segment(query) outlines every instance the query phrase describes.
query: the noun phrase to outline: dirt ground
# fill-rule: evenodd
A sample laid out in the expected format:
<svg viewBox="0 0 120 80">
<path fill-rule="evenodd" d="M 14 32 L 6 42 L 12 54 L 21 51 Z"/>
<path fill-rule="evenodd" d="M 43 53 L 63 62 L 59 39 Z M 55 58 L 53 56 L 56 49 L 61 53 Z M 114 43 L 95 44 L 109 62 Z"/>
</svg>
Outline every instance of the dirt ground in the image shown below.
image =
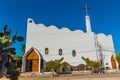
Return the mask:
<svg viewBox="0 0 120 80">
<path fill-rule="evenodd" d="M 60 76 L 46 76 L 42 77 L 44 76 L 32 77 L 19 77 L 19 79 L 17 80 L 119 80 L 120 76 L 120 74 L 94 74 L 90 75 L 85 75 L 71 76 L 62 76 L 64 75 Z"/>
<path fill-rule="evenodd" d="M 92 74 L 82 75 L 78 75 L 74 76 L 68 75 L 54 76 L 38 76 L 34 77 L 28 76 L 19 76 L 18 80 L 120 80 L 120 73 L 116 73 L 118 74 Z M 4 78 L 0 78 L 0 80 L 9 80 L 11 79 Z"/>
</svg>

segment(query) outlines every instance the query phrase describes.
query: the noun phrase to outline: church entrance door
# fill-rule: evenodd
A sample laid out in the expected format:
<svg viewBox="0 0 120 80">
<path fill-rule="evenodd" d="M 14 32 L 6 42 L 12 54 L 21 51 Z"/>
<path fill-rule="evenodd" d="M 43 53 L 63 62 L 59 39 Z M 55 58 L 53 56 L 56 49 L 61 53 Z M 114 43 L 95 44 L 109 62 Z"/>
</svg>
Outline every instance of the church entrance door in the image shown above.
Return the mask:
<svg viewBox="0 0 120 80">
<path fill-rule="evenodd" d="M 39 68 L 39 58 L 36 52 L 34 50 L 32 51 L 27 55 L 26 60 L 26 72 L 38 72 Z"/>
<path fill-rule="evenodd" d="M 39 67 L 38 62 L 38 60 L 36 59 L 32 61 L 33 65 L 32 63 L 32 71 L 38 71 L 38 65 Z"/>
<path fill-rule="evenodd" d="M 26 66 L 27 64 L 26 69 L 27 72 L 31 72 L 38 71 L 38 60 L 36 59 L 34 60 L 27 60 L 27 63 Z"/>
<path fill-rule="evenodd" d="M 116 62 L 114 56 L 112 54 L 111 61 L 112 65 L 112 69 L 117 69 L 116 64 Z"/>
</svg>

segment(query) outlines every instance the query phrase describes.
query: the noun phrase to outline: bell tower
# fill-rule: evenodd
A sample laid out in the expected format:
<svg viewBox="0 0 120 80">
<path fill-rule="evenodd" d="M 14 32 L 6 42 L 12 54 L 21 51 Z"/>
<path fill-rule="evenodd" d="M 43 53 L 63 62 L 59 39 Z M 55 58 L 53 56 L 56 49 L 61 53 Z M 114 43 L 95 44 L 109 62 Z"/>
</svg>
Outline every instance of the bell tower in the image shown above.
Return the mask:
<svg viewBox="0 0 120 80">
<path fill-rule="evenodd" d="M 88 10 L 92 8 L 88 8 L 86 4 L 84 9 L 86 10 L 85 22 L 86 20 L 86 32 L 91 32 L 91 27 L 90 18 L 88 14 Z"/>
</svg>

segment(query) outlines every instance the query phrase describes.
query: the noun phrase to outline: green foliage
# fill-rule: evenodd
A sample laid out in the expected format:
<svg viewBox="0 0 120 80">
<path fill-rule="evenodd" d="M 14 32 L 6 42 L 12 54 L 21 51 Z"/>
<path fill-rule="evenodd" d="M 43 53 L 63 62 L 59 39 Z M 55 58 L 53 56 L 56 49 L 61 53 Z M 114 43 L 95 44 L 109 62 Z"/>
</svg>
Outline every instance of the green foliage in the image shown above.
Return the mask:
<svg viewBox="0 0 120 80">
<path fill-rule="evenodd" d="M 16 54 L 15 51 L 17 49 L 13 48 L 10 48 L 3 50 L 12 54 Z"/>
<path fill-rule="evenodd" d="M 0 33 L 0 37 L 3 37 L 5 35 L 2 33 Z"/>
<path fill-rule="evenodd" d="M 46 64 L 46 68 L 49 69 L 55 68 L 54 63 L 55 65 L 55 61 L 48 61 Z"/>
<path fill-rule="evenodd" d="M 40 72 L 43 73 L 44 71 L 44 69 L 41 69 Z"/>
<path fill-rule="evenodd" d="M 61 61 L 65 58 L 61 57 L 63 58 L 56 60 L 53 61 L 53 60 L 47 62 L 46 64 L 46 68 L 50 70 L 57 68 L 61 67 L 60 66 Z"/>
<path fill-rule="evenodd" d="M 63 66 L 61 64 L 60 66 L 60 72 L 62 72 L 62 70 Z"/>
<path fill-rule="evenodd" d="M 118 64 L 120 64 L 120 54 L 119 52 L 116 56 L 116 61 L 117 59 Z"/>
<path fill-rule="evenodd" d="M 21 42 L 22 41 L 25 39 L 21 36 L 17 36 L 18 33 L 16 31 L 16 34 L 12 37 L 10 36 L 12 31 L 11 28 L 8 32 L 7 27 L 7 25 L 5 25 L 2 32 L 0 32 L 0 48 L 1 50 L 7 52 L 5 53 L 16 54 L 15 50 L 17 50 L 15 48 L 11 48 L 12 44 L 14 44 L 14 43 L 16 40 Z"/>
<path fill-rule="evenodd" d="M 57 60 L 59 62 L 63 61 L 64 58 L 62 57 L 61 59 Z"/>
<path fill-rule="evenodd" d="M 18 80 L 18 76 L 20 75 L 19 71 L 18 71 L 15 69 L 9 72 L 9 76 L 5 76 L 11 80 Z"/>
<path fill-rule="evenodd" d="M 117 52 L 116 59 L 119 65 L 118 64 L 119 71 L 120 69 L 120 51 L 118 54 Z"/>
<path fill-rule="evenodd" d="M 71 71 L 71 66 L 69 64 L 67 67 L 68 71 Z"/>
<path fill-rule="evenodd" d="M 89 58 L 86 58 L 82 56 L 81 58 L 87 63 L 89 63 L 90 62 Z"/>
<path fill-rule="evenodd" d="M 12 47 L 12 44 L 16 43 L 14 42 L 16 41 L 20 41 L 20 42 L 24 40 L 22 36 L 17 36 L 17 31 L 16 33 L 13 37 L 9 36 L 11 35 L 11 31 L 13 30 L 9 29 L 11 30 L 7 30 L 7 25 L 5 25 L 2 32 L 0 32 L 0 52 L 1 50 L 0 56 L 2 52 L 2 56 L 4 56 L 0 58 L 2 58 L 1 61 L 3 63 L 5 63 L 1 65 L 2 69 L 0 72 L 0 75 L 1 73 L 4 77 L 5 73 L 4 75 L 5 70 L 3 69 L 7 69 L 7 75 L 9 72 L 10 76 L 12 76 L 10 80 L 19 80 L 14 78 L 18 78 L 19 74 L 18 70 L 17 72 L 14 65 L 16 64 L 12 62 L 13 60 L 13 56 L 11 56 L 16 54 L 15 49 L 16 51 L 16 49 Z M 9 54 L 11 55 L 8 55 Z"/>
<path fill-rule="evenodd" d="M 22 57 L 25 52 L 25 44 L 20 45 L 23 47 L 21 49 L 22 53 Z"/>
<path fill-rule="evenodd" d="M 86 58 L 82 56 L 81 58 L 86 62 L 86 66 L 88 67 L 89 66 L 93 67 L 97 67 L 101 66 L 101 63 L 96 61 L 89 60 L 89 58 Z"/>
</svg>

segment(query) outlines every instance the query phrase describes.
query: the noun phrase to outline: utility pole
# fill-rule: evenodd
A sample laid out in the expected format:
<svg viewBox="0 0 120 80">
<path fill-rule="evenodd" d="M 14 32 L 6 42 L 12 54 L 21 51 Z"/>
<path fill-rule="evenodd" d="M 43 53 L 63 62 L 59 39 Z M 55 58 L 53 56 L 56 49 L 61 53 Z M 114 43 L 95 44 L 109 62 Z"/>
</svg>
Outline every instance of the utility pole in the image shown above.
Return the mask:
<svg viewBox="0 0 120 80">
<path fill-rule="evenodd" d="M 102 67 L 104 67 L 104 63 L 103 56 L 101 43 L 100 45 L 97 37 L 97 34 L 94 35 L 95 46 L 96 50 L 97 60 L 98 61 L 102 64 Z"/>
<path fill-rule="evenodd" d="M 100 62 L 102 65 L 103 68 L 104 66 L 104 60 L 102 51 L 102 47 L 101 44 L 98 44 L 99 57 Z"/>
<path fill-rule="evenodd" d="M 99 56 L 98 53 L 98 45 L 97 34 L 94 34 L 94 39 L 96 52 L 97 57 L 97 61 L 99 61 L 98 56 Z"/>
</svg>

